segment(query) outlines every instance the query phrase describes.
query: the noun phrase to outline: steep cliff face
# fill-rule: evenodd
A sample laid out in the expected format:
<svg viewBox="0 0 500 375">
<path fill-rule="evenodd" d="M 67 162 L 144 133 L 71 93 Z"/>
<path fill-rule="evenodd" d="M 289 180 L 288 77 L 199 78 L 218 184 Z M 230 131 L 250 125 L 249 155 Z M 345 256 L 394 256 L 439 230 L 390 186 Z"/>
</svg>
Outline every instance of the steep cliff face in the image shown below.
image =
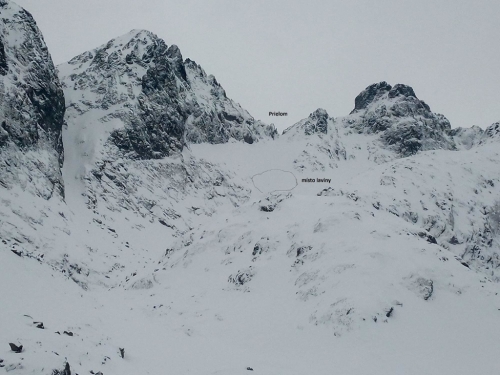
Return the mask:
<svg viewBox="0 0 500 375">
<path fill-rule="evenodd" d="M 18 186 L 48 200 L 54 193 L 63 195 L 63 186 L 60 171 L 63 159 L 63 148 L 61 134 L 65 110 L 64 97 L 54 66 L 40 31 L 30 13 L 10 1 L 0 1 L 0 8 L 0 175 L 0 185 L 4 188 L 10 189 L 14 186 Z M 31 179 L 34 183 L 27 183 Z"/>
<path fill-rule="evenodd" d="M 78 126 L 78 123 L 87 123 L 94 132 L 106 127 L 104 123 L 114 123 L 109 128 L 103 142 L 107 140 L 128 157 L 138 159 L 158 159 L 182 150 L 186 143 L 225 143 L 231 138 L 251 143 L 263 138 L 273 138 L 276 134 L 274 127 L 263 124 L 253 119 L 247 111 L 227 97 L 225 92 L 213 76 L 208 76 L 201 67 L 191 60 L 184 60 L 178 47 L 174 45 L 168 47 L 164 41 L 152 33 L 144 30 L 134 30 L 127 34 L 112 40 L 97 49 L 81 54 L 59 68 L 67 99 L 69 127 Z"/>
<path fill-rule="evenodd" d="M 65 111 L 64 96 L 55 68 L 40 31 L 30 13 L 10 1 L 0 1 L 0 254 L 6 258 L 0 262 L 2 275 L 9 268 L 7 259 L 13 256 L 20 259 L 24 257 L 33 264 L 44 262 L 58 269 L 69 249 L 78 249 L 73 243 L 67 247 L 71 232 L 68 226 L 70 216 L 64 201 L 64 187 L 61 170 L 63 159 L 62 131 Z M 8 287 L 30 277 L 30 272 L 22 267 L 13 269 L 16 277 L 1 282 Z M 3 316 L 7 305 L 16 305 L 14 301 L 9 302 L 4 300 L 0 309 Z M 22 288 L 15 294 L 18 301 L 25 296 L 26 289 Z M 3 324 L 0 329 L 3 333 L 11 320 L 2 318 Z M 6 369 L 11 372 L 17 365 L 6 364 Z"/>
<path fill-rule="evenodd" d="M 433 113 L 428 105 L 417 97 L 413 89 L 406 85 L 398 84 L 393 87 L 386 82 L 381 82 L 369 86 L 355 98 L 355 107 L 351 114 L 343 119 L 344 124 L 357 132 L 367 134 L 377 134 L 384 147 L 395 152 L 400 156 L 409 156 L 421 151 L 440 149 L 455 150 L 456 146 L 454 141 L 448 134 L 451 128 L 449 121 L 443 115 Z"/>
</svg>

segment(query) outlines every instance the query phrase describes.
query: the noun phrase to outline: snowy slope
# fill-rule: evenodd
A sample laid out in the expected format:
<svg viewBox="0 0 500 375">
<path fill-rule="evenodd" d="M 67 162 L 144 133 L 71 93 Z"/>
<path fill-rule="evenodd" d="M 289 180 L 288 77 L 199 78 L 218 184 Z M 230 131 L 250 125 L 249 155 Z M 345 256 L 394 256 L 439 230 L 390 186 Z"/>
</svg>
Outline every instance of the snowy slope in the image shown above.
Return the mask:
<svg viewBox="0 0 500 375">
<path fill-rule="evenodd" d="M 91 255 L 105 264 L 109 255 L 118 264 L 108 273 L 110 290 L 92 284 L 86 291 L 30 260 L 3 253 L 10 270 L 26 266 L 40 281 L 38 287 L 26 294 L 30 283 L 14 285 L 9 293 L 24 293 L 23 302 L 3 310 L 11 324 L 5 330 L 15 343 L 27 345 L 22 362 L 14 352 L 2 354 L 8 366 L 24 365 L 11 373 L 42 373 L 41 367 L 63 369 L 66 359 L 76 373 L 101 371 L 105 374 L 151 373 L 244 374 L 248 366 L 262 374 L 342 373 L 353 374 L 445 374 L 493 373 L 500 364 L 497 359 L 499 326 L 495 324 L 500 306 L 497 284 L 483 274 L 471 270 L 455 259 L 454 253 L 420 236 L 421 224 L 407 221 L 382 208 L 377 210 L 358 190 L 359 200 L 347 193 L 335 195 L 321 194 L 323 183 L 301 183 L 304 173 L 290 168 L 297 177 L 300 184 L 290 193 L 264 194 L 252 189 L 250 199 L 238 207 L 222 206 L 208 219 L 202 215 L 191 221 L 192 229 L 170 240 L 169 232 L 161 231 L 146 219 L 136 218 L 137 222 L 157 229 L 131 232 L 120 213 L 106 212 L 107 219 L 114 219 L 114 233 L 104 229 Z M 215 162 L 225 160 L 224 168 L 241 174 L 242 184 L 256 171 L 271 167 L 286 169 L 294 163 L 289 159 L 269 165 L 282 145 L 264 141 L 246 148 L 232 142 L 220 145 L 197 145 L 185 151 Z M 359 178 L 339 169 L 327 171 L 337 186 L 350 185 Z M 363 182 L 367 190 L 373 186 L 369 175 L 379 176 L 383 166 L 368 167 Z M 430 153 L 421 155 L 415 164 L 441 160 Z M 55 291 L 43 299 L 36 298 L 39 288 Z M 47 330 L 38 330 L 31 321 L 43 321 Z M 116 235 L 114 242 L 100 242 L 109 234 Z M 130 239 L 130 248 L 117 243 Z M 271 201 L 273 211 L 261 209 Z M 125 348 L 125 359 L 120 358 L 119 348 Z M 235 156 L 230 161 L 223 157 L 229 152 Z M 75 337 L 64 335 L 63 330 L 74 332 Z M 191 205 L 190 197 L 178 204 Z M 99 235 L 88 225 L 92 237 Z M 140 240 L 143 248 L 133 252 Z M 252 163 L 243 163 L 254 155 Z M 52 309 L 63 301 L 61 309 Z M 15 276 L 3 272 L 7 279 Z M 113 247 L 122 249 L 112 254 Z"/>
<path fill-rule="evenodd" d="M 426 151 L 409 158 L 401 158 L 387 150 L 372 136 L 352 134 L 342 127 L 342 122 L 329 117 L 327 131 L 303 136 L 304 120 L 290 129 L 271 147 L 264 144 L 255 146 L 260 149 L 254 153 L 233 147 L 228 152 L 233 156 L 231 165 L 224 158 L 214 159 L 231 169 L 235 169 L 237 175 L 250 177 L 267 169 L 274 169 L 295 172 L 299 185 L 292 193 L 320 194 L 324 196 L 344 196 L 356 201 L 362 201 L 368 208 L 386 211 L 403 220 L 417 225 L 425 236 L 431 236 L 432 240 L 453 252 L 456 257 L 470 266 L 485 273 L 493 280 L 499 281 L 495 270 L 499 268 L 500 245 L 495 214 L 500 198 L 499 191 L 500 177 L 498 144 L 493 142 L 467 150 L 459 151 Z M 200 145 L 196 147 L 206 159 L 212 157 L 213 148 Z M 252 166 L 243 164 L 243 160 L 252 160 Z M 316 179 L 315 183 L 303 182 L 311 178 Z"/>
</svg>

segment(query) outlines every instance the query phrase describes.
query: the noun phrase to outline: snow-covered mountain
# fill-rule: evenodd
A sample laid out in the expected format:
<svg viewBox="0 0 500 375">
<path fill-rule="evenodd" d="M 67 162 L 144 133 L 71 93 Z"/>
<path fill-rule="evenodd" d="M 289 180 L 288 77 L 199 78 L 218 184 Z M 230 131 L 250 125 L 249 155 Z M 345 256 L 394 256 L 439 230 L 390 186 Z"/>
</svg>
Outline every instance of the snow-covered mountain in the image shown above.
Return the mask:
<svg viewBox="0 0 500 375">
<path fill-rule="evenodd" d="M 131 32 L 108 42 L 92 51 L 85 52 L 59 67 L 59 75 L 64 86 L 70 131 L 74 124 L 85 123 L 96 132 L 104 132 L 111 136 L 109 142 L 129 157 L 144 159 L 159 159 L 182 149 L 186 142 L 195 143 L 203 142 L 223 143 L 232 138 L 250 143 L 276 135 L 276 129 L 255 120 L 238 104 L 227 97 L 224 90 L 212 75 L 208 76 L 200 66 L 190 59 L 184 60 L 178 47 L 174 45 L 168 47 L 166 43 L 151 32 L 133 29 Z"/>
<path fill-rule="evenodd" d="M 404 85 L 397 85 L 393 88 L 384 81 L 368 87 L 355 98 L 355 109 L 347 117 L 330 118 L 324 109 L 319 109 L 303 120 L 284 131 L 283 137 L 289 142 L 298 142 L 294 149 L 299 150 L 293 164 L 295 171 L 303 172 L 351 169 L 357 175 L 349 180 L 344 180 L 345 185 L 336 184 L 338 188 L 330 187 L 320 195 L 346 195 L 356 200 L 361 199 L 378 210 L 383 209 L 407 221 L 418 225 L 442 246 L 452 250 L 459 258 L 476 268 L 481 269 L 496 281 L 500 280 L 494 271 L 500 267 L 499 245 L 494 215 L 499 204 L 498 183 L 500 175 L 498 165 L 498 123 L 491 125 L 484 131 L 478 127 L 467 129 L 451 129 L 445 117 L 431 113 L 429 106 L 417 98 L 412 88 Z M 417 147 L 410 152 L 420 154 L 405 159 L 407 147 L 412 142 Z M 456 150 L 472 150 L 468 154 Z M 309 140 L 298 146 L 303 139 Z"/>
<path fill-rule="evenodd" d="M 355 108 L 345 120 L 353 130 L 362 133 L 379 133 L 381 142 L 388 148 L 403 156 L 409 156 L 421 151 L 440 149 L 454 150 L 456 146 L 447 134 L 451 128 L 449 121 L 442 115 L 433 113 L 425 102 L 419 99 L 412 88 L 402 84 L 398 84 L 393 87 L 385 82 L 381 82 L 368 87 L 355 98 Z"/>
<path fill-rule="evenodd" d="M 0 1 L 2 31 L 0 38 L 8 68 L 0 83 L 11 90 L 0 98 L 0 117 L 17 126 L 1 139 L 2 168 L 0 234 L 0 366 L 12 374 L 250 374 L 430 374 L 466 374 L 495 373 L 500 366 L 498 353 L 500 290 L 500 160 L 498 123 L 487 128 L 453 129 L 444 116 L 433 113 L 408 85 L 372 84 L 355 99 L 355 109 L 345 117 L 333 117 L 320 108 L 278 136 L 273 126 L 262 124 L 228 97 L 216 79 L 149 31 L 133 31 L 58 67 L 67 107 L 56 114 L 39 108 L 37 100 L 57 109 L 63 95 L 46 49 L 19 49 L 25 39 L 44 43 L 28 13 L 9 2 Z M 39 87 L 43 87 L 44 99 L 27 100 Z M 15 66 L 28 59 L 44 63 Z M 15 111 L 23 108 L 37 123 Z M 38 194 L 52 186 L 58 194 Z M 33 128 L 38 135 L 23 141 Z"/>
</svg>

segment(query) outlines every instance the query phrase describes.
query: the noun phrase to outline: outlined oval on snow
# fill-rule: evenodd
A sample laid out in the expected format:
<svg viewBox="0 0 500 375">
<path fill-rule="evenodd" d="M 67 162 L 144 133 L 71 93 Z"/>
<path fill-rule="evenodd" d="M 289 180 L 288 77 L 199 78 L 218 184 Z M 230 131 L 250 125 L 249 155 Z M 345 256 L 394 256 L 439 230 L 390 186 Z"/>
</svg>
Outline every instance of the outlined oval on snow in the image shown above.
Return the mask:
<svg viewBox="0 0 500 375">
<path fill-rule="evenodd" d="M 270 193 L 276 191 L 289 191 L 295 188 L 298 184 L 297 180 L 294 174 L 291 172 L 278 169 L 271 169 L 258 174 L 257 174 L 252 177 L 252 181 L 254 185 L 260 192 L 265 193 Z"/>
</svg>

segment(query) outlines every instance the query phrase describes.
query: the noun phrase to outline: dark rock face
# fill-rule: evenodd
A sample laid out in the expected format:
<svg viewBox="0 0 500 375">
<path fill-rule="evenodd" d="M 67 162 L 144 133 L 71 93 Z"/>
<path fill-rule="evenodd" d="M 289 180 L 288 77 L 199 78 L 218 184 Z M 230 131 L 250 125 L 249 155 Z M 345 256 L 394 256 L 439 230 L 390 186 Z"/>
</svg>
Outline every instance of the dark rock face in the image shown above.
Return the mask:
<svg viewBox="0 0 500 375">
<path fill-rule="evenodd" d="M 243 109 L 226 96 L 225 92 L 213 76 L 207 76 L 203 69 L 189 58 L 184 61 L 179 48 L 174 45 L 168 47 L 164 41 L 148 31 L 134 30 L 128 34 L 110 41 L 106 44 L 92 51 L 86 52 L 59 67 L 68 103 L 68 122 L 71 127 L 73 120 L 93 109 L 101 109 L 105 112 L 98 122 L 108 122 L 118 118 L 124 124 L 114 128 L 109 139 L 123 154 L 136 159 L 153 159 L 162 158 L 182 150 L 186 143 L 223 143 L 233 138 L 250 144 L 263 138 L 273 138 L 276 134 L 275 128 L 256 121 Z"/>
<path fill-rule="evenodd" d="M 284 130 L 283 134 L 287 133 L 293 129 L 300 129 L 299 131 L 304 133 L 306 135 L 311 135 L 317 133 L 327 134 L 328 130 L 328 124 L 329 116 L 326 110 L 320 108 L 315 111 L 309 115 L 309 117 L 297 123 L 285 130 Z"/>
<path fill-rule="evenodd" d="M 23 345 L 17 346 L 16 344 L 10 343 L 9 344 L 9 345 L 11 349 L 11 351 L 15 352 L 16 353 L 21 353 L 23 349 Z"/>
<path fill-rule="evenodd" d="M 185 71 L 168 60 L 167 46 L 162 40 L 158 40 L 147 52 L 143 59 L 152 63 L 142 78 L 142 92 L 138 99 L 137 113 L 126 117 L 128 123 L 127 136 L 134 151 L 143 158 L 149 159 L 167 156 L 173 151 L 182 150 L 182 138 L 184 130 L 184 123 L 186 118 L 178 102 L 179 92 L 176 83 L 176 72 L 185 78 Z M 177 55 L 173 62 L 178 62 Z"/>
<path fill-rule="evenodd" d="M 416 96 L 413 89 L 409 86 L 402 84 L 397 84 L 389 91 L 388 96 L 390 98 L 394 98 L 398 96 L 411 97 L 416 98 Z"/>
<path fill-rule="evenodd" d="M 329 117 L 327 112 L 323 109 L 317 109 L 316 111 L 312 113 L 309 117 L 312 121 L 311 128 L 307 129 L 306 130 L 306 134 L 311 134 L 317 132 L 318 132 L 326 134 L 327 132 L 327 122 Z"/>
<path fill-rule="evenodd" d="M 239 271 L 235 274 L 230 275 L 228 279 L 228 282 L 233 284 L 237 286 L 242 286 L 246 284 L 250 281 L 251 281 L 254 276 L 254 273 L 251 266 L 250 268 L 242 270 L 237 270 Z"/>
<path fill-rule="evenodd" d="M 420 151 L 439 149 L 456 150 L 455 141 L 450 136 L 451 126 L 448 120 L 442 115 L 431 112 L 430 107 L 423 101 L 418 99 L 413 89 L 406 85 L 398 84 L 393 87 L 385 82 L 381 82 L 368 87 L 355 98 L 355 107 L 349 116 L 343 119 L 345 126 L 350 127 L 360 133 L 372 134 L 379 133 L 380 139 L 385 146 L 403 157 L 412 155 Z"/>
<path fill-rule="evenodd" d="M 183 58 L 179 48 L 175 45 L 171 45 L 168 49 L 167 51 L 167 55 L 170 59 L 174 68 L 174 71 L 177 76 L 181 79 L 185 81 L 187 81 L 187 75 L 185 67 L 183 62 Z"/>
<path fill-rule="evenodd" d="M 1 40 L 0 41 L 0 75 L 4 76 L 7 75 L 8 70 L 7 59 L 6 61 L 5 49 L 3 44 Z"/>
<path fill-rule="evenodd" d="M 278 135 L 274 125 L 267 125 L 255 119 L 237 103 L 228 98 L 225 91 L 214 76 L 206 74 L 202 67 L 191 60 L 186 59 L 185 64 L 190 89 L 186 96 L 186 108 L 188 112 L 188 119 L 186 123 L 186 141 L 192 143 L 200 143 L 205 142 L 216 144 L 228 142 L 231 138 L 251 144 L 262 139 L 273 139 Z"/>
<path fill-rule="evenodd" d="M 30 13 L 16 6 L 4 4 L 1 9 L 12 14 L 12 19 L 4 18 L 0 24 L 1 30 L 0 38 L 4 40 L 0 46 L 0 67 L 6 77 L 9 64 L 12 71 L 20 69 L 20 73 L 4 78 L 13 80 L 16 94 L 22 96 L 22 100 L 18 98 L 12 99 L 5 95 L 3 100 L 5 128 L 9 134 L 9 140 L 21 147 L 34 145 L 42 138 L 46 138 L 57 151 L 62 155 L 62 143 L 60 138 L 65 108 L 63 94 L 49 53 L 35 22 Z M 15 45 L 5 45 L 7 36 L 17 32 L 21 40 Z M 23 114 L 29 110 L 29 117 Z"/>
<path fill-rule="evenodd" d="M 384 81 L 382 82 L 370 85 L 355 98 L 355 107 L 353 111 L 356 111 L 366 109 L 370 103 L 379 98 L 393 88 L 386 82 Z"/>
<path fill-rule="evenodd" d="M 36 177 L 45 178 L 52 191 L 56 190 L 63 194 L 63 188 L 59 170 L 63 160 L 63 148 L 61 134 L 64 119 L 65 107 L 63 92 L 52 61 L 42 36 L 30 13 L 10 2 L 4 1 L 0 3 L 1 18 L 0 23 L 0 160 L 2 172 L 0 172 L 0 183 L 9 188 L 18 178 L 19 171 L 24 168 L 28 170 L 38 169 L 42 174 Z M 42 150 L 48 154 L 39 162 L 33 154 L 31 160 L 28 151 L 38 151 Z"/>
<path fill-rule="evenodd" d="M 71 375 L 71 370 L 70 366 L 68 362 L 66 362 L 64 368 L 65 369 L 59 370 L 53 370 L 52 375 Z"/>
</svg>

